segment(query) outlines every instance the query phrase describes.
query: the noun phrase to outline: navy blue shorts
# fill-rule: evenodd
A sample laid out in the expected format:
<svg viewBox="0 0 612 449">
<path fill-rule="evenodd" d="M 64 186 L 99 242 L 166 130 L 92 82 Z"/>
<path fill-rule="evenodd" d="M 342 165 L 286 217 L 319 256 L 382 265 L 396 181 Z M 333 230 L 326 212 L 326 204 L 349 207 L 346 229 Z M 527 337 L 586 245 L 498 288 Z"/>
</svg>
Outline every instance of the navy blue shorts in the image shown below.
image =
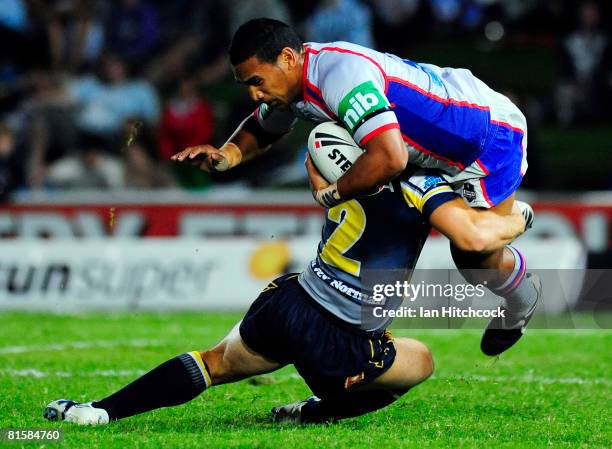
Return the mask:
<svg viewBox="0 0 612 449">
<path fill-rule="evenodd" d="M 389 369 L 395 358 L 396 350 L 390 333 L 365 334 L 361 330 L 341 321 L 319 306 L 298 283 L 297 274 L 289 274 L 276 279 L 267 286 L 253 303 L 240 325 L 240 334 L 245 344 L 254 351 L 267 358 L 283 364 L 293 364 L 315 395 L 321 398 L 339 395 L 372 381 Z"/>
</svg>

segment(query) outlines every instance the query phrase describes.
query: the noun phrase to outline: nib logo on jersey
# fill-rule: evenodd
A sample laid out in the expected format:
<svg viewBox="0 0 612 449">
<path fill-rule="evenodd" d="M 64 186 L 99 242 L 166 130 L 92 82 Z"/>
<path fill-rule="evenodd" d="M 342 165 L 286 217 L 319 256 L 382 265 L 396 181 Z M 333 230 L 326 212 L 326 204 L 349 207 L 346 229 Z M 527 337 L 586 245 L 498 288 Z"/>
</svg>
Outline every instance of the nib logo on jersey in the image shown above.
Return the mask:
<svg viewBox="0 0 612 449">
<path fill-rule="evenodd" d="M 380 110 L 385 110 L 390 106 L 386 99 L 370 80 L 357 86 L 346 95 L 340 103 L 339 108 L 339 114 L 340 118 L 345 124 L 348 130 L 353 134 L 357 127 L 363 122 L 365 118 L 369 116 L 373 113 Z"/>
</svg>

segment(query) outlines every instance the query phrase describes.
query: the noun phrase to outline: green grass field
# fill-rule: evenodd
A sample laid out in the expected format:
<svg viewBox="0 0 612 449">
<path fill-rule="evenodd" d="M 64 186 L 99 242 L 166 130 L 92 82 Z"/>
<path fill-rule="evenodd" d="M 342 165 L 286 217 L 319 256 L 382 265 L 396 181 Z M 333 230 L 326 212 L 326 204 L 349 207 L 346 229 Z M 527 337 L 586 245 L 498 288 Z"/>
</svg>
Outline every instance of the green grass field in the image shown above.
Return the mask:
<svg viewBox="0 0 612 449">
<path fill-rule="evenodd" d="M 607 448 L 612 447 L 612 433 L 610 424 L 612 348 L 612 332 L 603 330 L 557 331 L 534 330 L 529 332 L 521 343 L 496 360 L 480 355 L 478 347 L 480 334 L 478 330 L 442 331 L 430 330 L 410 331 L 411 335 L 430 346 L 436 362 L 436 372 L 432 378 L 386 409 L 333 425 L 309 425 L 296 428 L 275 425 L 268 421 L 270 407 L 308 397 L 309 391 L 291 366 L 258 379 L 211 389 L 190 403 L 173 409 L 163 409 L 102 427 L 88 428 L 59 423 L 49 423 L 42 418 L 42 409 L 48 401 L 62 397 L 78 400 L 98 399 L 120 387 L 144 371 L 175 355 L 189 350 L 206 348 L 217 342 L 241 316 L 237 314 L 192 313 L 188 314 L 63 315 L 0 313 L 0 428 L 63 428 L 65 438 L 59 443 L 0 443 L 3 447 L 135 448 L 194 448 L 199 447 L 222 448 L 426 448 Z M 395 335 L 406 335 L 408 331 L 395 331 Z"/>
</svg>

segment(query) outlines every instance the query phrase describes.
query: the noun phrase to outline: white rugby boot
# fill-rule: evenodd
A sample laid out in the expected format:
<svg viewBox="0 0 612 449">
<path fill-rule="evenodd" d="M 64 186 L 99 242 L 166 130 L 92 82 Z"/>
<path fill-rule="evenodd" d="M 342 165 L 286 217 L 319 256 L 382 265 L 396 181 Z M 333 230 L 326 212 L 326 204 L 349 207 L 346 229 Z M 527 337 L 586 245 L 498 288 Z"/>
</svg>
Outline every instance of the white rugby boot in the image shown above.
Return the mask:
<svg viewBox="0 0 612 449">
<path fill-rule="evenodd" d="M 70 400 L 60 399 L 52 402 L 48 404 L 43 413 L 44 418 L 53 421 L 66 421 L 81 425 L 101 425 L 110 423 L 109 416 L 105 409 L 100 408 L 96 408 L 91 405 L 91 402 L 87 403 L 79 403 Z"/>
<path fill-rule="evenodd" d="M 521 201 L 516 200 L 515 203 L 519 208 L 526 222 L 525 231 L 531 228 L 534 222 L 535 214 L 532 208 L 528 203 Z"/>
</svg>

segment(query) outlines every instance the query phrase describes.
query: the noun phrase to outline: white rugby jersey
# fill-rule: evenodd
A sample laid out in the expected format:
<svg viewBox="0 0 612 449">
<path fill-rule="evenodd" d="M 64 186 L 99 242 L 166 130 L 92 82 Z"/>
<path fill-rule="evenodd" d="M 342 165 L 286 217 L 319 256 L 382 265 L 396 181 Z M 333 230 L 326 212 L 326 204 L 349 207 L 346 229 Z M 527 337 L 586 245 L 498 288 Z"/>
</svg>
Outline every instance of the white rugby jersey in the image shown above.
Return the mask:
<svg viewBox="0 0 612 449">
<path fill-rule="evenodd" d="M 352 135 L 356 142 L 363 146 L 376 135 L 391 128 L 399 128 L 410 154 L 410 162 L 420 166 L 441 169 L 450 174 L 456 174 L 477 160 L 494 134 L 493 129 L 498 125 L 524 128 L 525 119 L 517 107 L 504 96 L 494 91 L 466 69 L 442 68 L 429 64 L 418 63 L 347 42 L 306 43 L 303 70 L 303 98 L 291 105 L 291 111 L 273 110 L 263 103 L 254 113 L 264 129 L 276 133 L 288 131 L 295 117 L 315 122 L 334 121 L 341 123 Z"/>
</svg>

